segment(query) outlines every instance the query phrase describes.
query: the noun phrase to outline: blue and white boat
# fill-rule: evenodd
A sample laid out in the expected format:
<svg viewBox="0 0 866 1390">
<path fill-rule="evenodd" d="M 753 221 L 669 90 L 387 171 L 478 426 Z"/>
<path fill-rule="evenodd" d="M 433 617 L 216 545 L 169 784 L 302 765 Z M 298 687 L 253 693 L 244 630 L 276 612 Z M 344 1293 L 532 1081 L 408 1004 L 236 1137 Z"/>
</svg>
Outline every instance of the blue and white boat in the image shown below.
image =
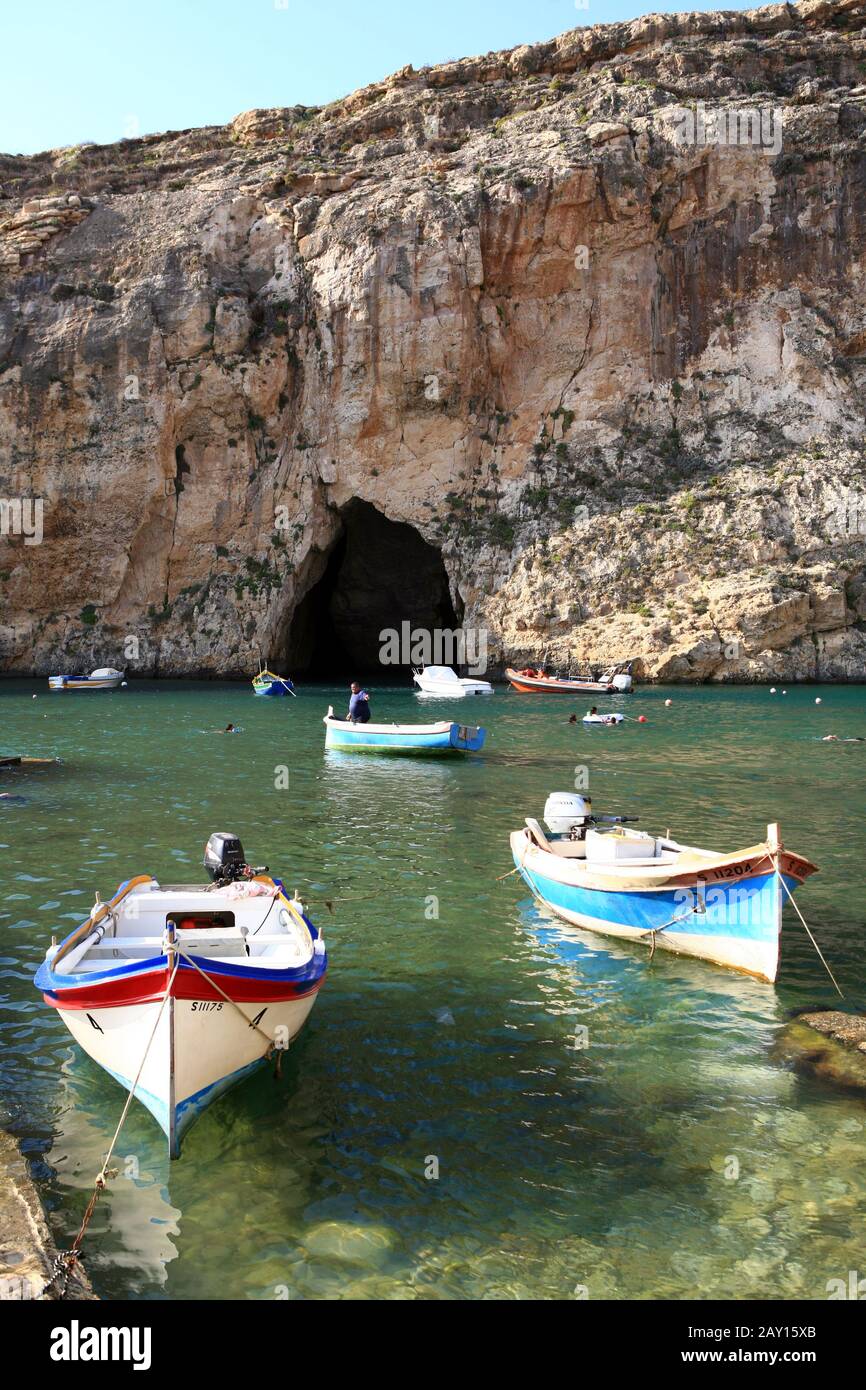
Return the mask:
<svg viewBox="0 0 866 1390">
<path fill-rule="evenodd" d="M 536 898 L 571 925 L 728 966 L 773 984 L 778 973 L 783 906 L 795 889 L 817 869 L 810 861 L 785 849 L 776 825 L 769 825 L 766 842 L 727 854 L 681 844 L 666 835 L 652 835 L 632 828 L 622 816 L 593 817 L 590 798 L 567 792 L 549 796 L 544 813 L 547 833 L 535 819 L 527 818 L 523 829 L 511 833 L 510 842 L 515 865 Z"/>
<path fill-rule="evenodd" d="M 98 668 L 86 676 L 71 675 L 67 674 L 49 676 L 48 681 L 50 691 L 113 690 L 125 684 L 124 673 L 113 668 Z"/>
<path fill-rule="evenodd" d="M 294 683 L 287 677 L 281 677 L 264 668 L 258 672 L 252 681 L 255 696 L 277 697 L 295 696 Z"/>
<path fill-rule="evenodd" d="M 338 750 L 412 755 L 445 754 L 476 752 L 482 748 L 485 738 L 485 730 L 479 727 L 444 721 L 428 724 L 414 724 L 354 723 L 334 717 L 333 708 L 329 707 L 328 713 L 324 718 L 326 729 L 326 748 Z"/>
</svg>

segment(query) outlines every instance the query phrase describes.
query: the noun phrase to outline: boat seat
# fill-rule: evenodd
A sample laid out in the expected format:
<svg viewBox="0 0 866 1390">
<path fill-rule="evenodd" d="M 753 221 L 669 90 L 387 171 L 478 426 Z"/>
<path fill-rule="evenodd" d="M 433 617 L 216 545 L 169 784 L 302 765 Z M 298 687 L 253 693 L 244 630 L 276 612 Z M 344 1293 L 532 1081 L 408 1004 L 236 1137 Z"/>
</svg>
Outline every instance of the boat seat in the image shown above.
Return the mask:
<svg viewBox="0 0 866 1390">
<path fill-rule="evenodd" d="M 554 851 L 541 826 L 537 820 L 527 816 L 525 823 L 530 833 L 531 837 L 539 847 L 549 853 L 553 853 Z"/>
</svg>

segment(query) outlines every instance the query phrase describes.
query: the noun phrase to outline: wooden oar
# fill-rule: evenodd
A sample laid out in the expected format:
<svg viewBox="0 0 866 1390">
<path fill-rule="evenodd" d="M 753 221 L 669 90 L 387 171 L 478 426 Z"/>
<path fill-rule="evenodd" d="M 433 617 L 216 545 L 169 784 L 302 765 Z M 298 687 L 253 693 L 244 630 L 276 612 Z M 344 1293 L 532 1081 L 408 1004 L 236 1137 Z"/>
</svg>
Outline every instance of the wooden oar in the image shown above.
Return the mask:
<svg viewBox="0 0 866 1390">
<path fill-rule="evenodd" d="M 27 765 L 50 765 L 59 763 L 60 759 L 52 758 L 32 757 L 21 755 L 11 755 L 9 756 L 0 757 L 0 768 L 7 767 Z"/>
<path fill-rule="evenodd" d="M 144 874 L 131 879 L 128 884 L 107 903 L 103 903 L 68 939 L 53 958 L 52 967 L 56 966 L 57 962 L 68 954 L 70 950 L 88 936 L 105 916 L 112 910 L 136 887 L 152 881 L 152 875 Z"/>
</svg>

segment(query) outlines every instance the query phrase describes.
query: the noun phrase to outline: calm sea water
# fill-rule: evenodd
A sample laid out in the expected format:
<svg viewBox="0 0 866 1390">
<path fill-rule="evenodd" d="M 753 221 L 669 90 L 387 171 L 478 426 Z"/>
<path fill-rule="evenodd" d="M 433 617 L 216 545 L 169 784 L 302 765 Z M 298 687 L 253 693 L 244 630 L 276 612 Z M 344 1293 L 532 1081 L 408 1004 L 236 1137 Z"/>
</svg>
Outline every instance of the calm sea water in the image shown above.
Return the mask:
<svg viewBox="0 0 866 1390">
<path fill-rule="evenodd" d="M 864 1008 L 866 744 L 821 744 L 822 733 L 866 733 L 864 688 L 712 689 L 645 689 L 619 706 L 648 723 L 592 732 L 568 725 L 569 698 L 520 696 L 500 688 L 488 701 L 424 704 L 408 690 L 376 694 L 375 718 L 479 717 L 490 731 L 484 756 L 448 763 L 326 755 L 320 715 L 344 693 L 318 686 L 294 700 L 258 701 L 245 685 L 141 684 L 111 695 L 49 695 L 41 683 L 0 685 L 1 751 L 60 756 L 62 767 L 0 776 L 21 801 L 0 801 L 0 1102 L 31 1161 L 61 1244 L 72 1238 L 122 1107 L 123 1092 L 78 1050 L 31 982 L 52 933 L 63 934 L 123 878 L 145 870 L 172 882 L 199 878 L 204 841 L 215 828 L 239 832 L 252 862 L 267 863 L 305 896 L 330 945 L 330 978 L 278 1081 L 264 1071 L 215 1104 L 187 1135 L 181 1160 L 169 1164 L 164 1138 L 145 1110 L 134 1105 L 119 1147 L 121 1172 L 99 1204 L 84 1248 L 93 1281 L 104 1298 L 395 1298 L 570 1297 L 584 1287 L 592 1298 L 826 1298 L 826 1281 L 866 1270 L 865 1101 L 799 1077 L 773 1058 L 773 1045 L 792 1007 L 832 1005 L 835 995 L 795 915 L 787 913 L 783 971 L 775 989 L 713 967 L 570 931 L 536 907 L 510 869 L 507 834 L 587 765 L 595 808 L 640 814 L 643 825 L 724 850 L 762 840 L 768 820 L 780 819 L 785 840 L 821 866 L 797 898 L 854 1008 Z M 236 738 L 212 733 L 230 720 L 244 727 Z M 289 768 L 289 789 L 274 786 L 278 768 Z M 588 1027 L 589 1046 L 574 1046 L 578 1027 Z"/>
</svg>

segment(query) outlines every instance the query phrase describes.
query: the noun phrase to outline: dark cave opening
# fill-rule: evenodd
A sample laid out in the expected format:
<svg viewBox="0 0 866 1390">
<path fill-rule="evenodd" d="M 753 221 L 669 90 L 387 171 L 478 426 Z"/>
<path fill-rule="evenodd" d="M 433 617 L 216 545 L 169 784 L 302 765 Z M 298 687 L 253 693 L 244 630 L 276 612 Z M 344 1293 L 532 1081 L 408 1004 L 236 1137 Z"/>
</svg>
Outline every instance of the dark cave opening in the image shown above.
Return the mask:
<svg viewBox="0 0 866 1390">
<path fill-rule="evenodd" d="M 400 628 L 407 620 L 415 630 L 456 629 L 460 623 L 450 596 L 447 573 L 439 550 L 427 542 L 412 525 L 391 521 L 370 504 L 355 498 L 341 512 L 343 529 L 329 556 L 324 573 L 298 606 L 291 623 L 287 641 L 285 667 L 290 673 L 321 680 L 376 676 L 380 683 L 392 678 L 404 682 L 407 668 L 380 664 L 383 630 Z"/>
</svg>

